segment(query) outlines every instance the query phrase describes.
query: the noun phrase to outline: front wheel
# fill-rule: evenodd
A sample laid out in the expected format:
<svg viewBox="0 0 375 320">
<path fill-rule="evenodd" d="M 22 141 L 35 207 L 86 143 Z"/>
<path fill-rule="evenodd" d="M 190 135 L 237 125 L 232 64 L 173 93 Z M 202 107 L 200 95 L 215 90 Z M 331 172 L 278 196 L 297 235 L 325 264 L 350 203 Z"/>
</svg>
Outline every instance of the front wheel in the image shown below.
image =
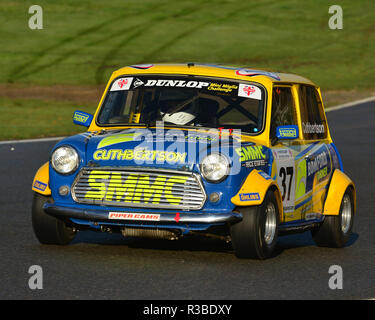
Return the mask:
<svg viewBox="0 0 375 320">
<path fill-rule="evenodd" d="M 319 228 L 312 230 L 312 235 L 314 240 L 318 246 L 327 247 L 339 248 L 343 247 L 347 243 L 351 236 L 354 217 L 354 209 L 353 192 L 349 187 L 344 194 L 341 203 L 340 211 L 339 215 L 335 216 L 326 216 L 322 224 Z"/>
<path fill-rule="evenodd" d="M 278 205 L 273 191 L 269 190 L 266 195 L 263 203 L 259 206 L 244 207 L 240 210 L 243 216 L 243 220 L 231 226 L 230 230 L 233 248 L 237 257 L 242 258 L 265 259 L 271 257 L 276 245 L 278 235 L 279 215 Z"/>
<path fill-rule="evenodd" d="M 36 236 L 40 243 L 44 244 L 67 245 L 74 239 L 75 235 L 73 228 L 66 226 L 65 222 L 49 215 L 45 213 L 43 209 L 43 205 L 51 198 L 49 197 L 43 196 L 35 192 L 32 207 L 32 224 L 34 232 Z"/>
</svg>

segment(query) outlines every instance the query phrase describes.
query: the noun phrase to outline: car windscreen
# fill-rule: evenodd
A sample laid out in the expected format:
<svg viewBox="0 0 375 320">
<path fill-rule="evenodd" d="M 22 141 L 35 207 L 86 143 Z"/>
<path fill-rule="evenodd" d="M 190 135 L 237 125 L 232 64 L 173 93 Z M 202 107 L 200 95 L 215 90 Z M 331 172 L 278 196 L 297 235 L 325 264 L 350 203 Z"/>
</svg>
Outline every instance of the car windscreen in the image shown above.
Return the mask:
<svg viewBox="0 0 375 320">
<path fill-rule="evenodd" d="M 255 134 L 261 132 L 263 128 L 265 97 L 265 90 L 262 86 L 248 82 L 238 82 L 213 78 L 186 76 L 167 76 L 150 75 L 146 76 L 138 76 L 120 77 L 113 81 L 110 86 L 97 118 L 98 125 L 105 126 L 117 126 L 135 124 L 152 125 L 159 121 L 163 121 L 166 125 L 234 129 L 240 129 L 245 132 Z"/>
</svg>

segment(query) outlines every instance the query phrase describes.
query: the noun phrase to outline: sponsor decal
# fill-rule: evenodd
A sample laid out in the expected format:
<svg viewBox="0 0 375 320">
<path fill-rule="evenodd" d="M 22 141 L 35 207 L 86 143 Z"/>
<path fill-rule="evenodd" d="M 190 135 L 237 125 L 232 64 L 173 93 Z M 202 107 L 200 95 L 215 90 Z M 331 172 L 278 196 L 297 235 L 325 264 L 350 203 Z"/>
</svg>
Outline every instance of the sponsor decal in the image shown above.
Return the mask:
<svg viewBox="0 0 375 320">
<path fill-rule="evenodd" d="M 139 160 L 150 161 L 176 163 L 185 163 L 187 153 L 182 153 L 169 151 L 149 150 L 142 148 L 138 148 L 134 149 L 109 149 L 111 150 L 102 149 L 95 151 L 93 155 L 94 160 Z"/>
<path fill-rule="evenodd" d="M 73 117 L 75 121 L 85 123 L 89 117 L 88 115 L 83 114 L 79 112 L 75 112 L 74 115 L 74 117 Z"/>
<path fill-rule="evenodd" d="M 176 80 L 158 79 L 160 80 L 152 79 L 148 79 L 144 86 L 147 87 L 152 87 L 156 86 L 157 87 L 175 87 L 188 88 L 192 88 L 199 89 L 208 87 L 211 84 L 208 82 L 196 81 Z"/>
<path fill-rule="evenodd" d="M 33 188 L 37 189 L 41 191 L 45 191 L 45 190 L 47 186 L 48 185 L 40 181 L 36 180 L 35 181 L 33 185 Z"/>
<path fill-rule="evenodd" d="M 239 84 L 238 96 L 243 97 L 255 99 L 260 100 L 262 99 L 261 91 L 260 88 L 256 87 L 257 86 L 243 84 Z"/>
<path fill-rule="evenodd" d="M 143 76 L 141 75 L 136 77 L 120 78 L 115 81 L 109 91 L 132 90 L 141 87 L 159 87 L 182 88 L 202 89 L 208 92 L 214 92 L 218 94 L 238 96 L 252 99 L 261 100 L 262 98 L 262 92 L 260 88 L 254 85 L 247 84 L 229 83 L 218 81 L 203 81 L 195 80 L 195 78 L 182 79 L 154 78 L 150 78 L 150 76 Z"/>
<path fill-rule="evenodd" d="M 293 158 L 293 155 L 291 150 L 289 149 L 277 149 L 279 150 L 274 150 L 273 152 L 275 159 L 288 159 Z"/>
<path fill-rule="evenodd" d="M 114 81 L 110 90 L 111 91 L 116 91 L 129 90 L 132 83 L 133 78 L 131 77 L 129 78 L 120 78 Z"/>
<path fill-rule="evenodd" d="M 316 178 L 317 176 L 318 181 L 320 181 L 325 178 L 328 174 L 328 169 L 329 168 L 325 167 L 323 168 L 316 173 Z"/>
<path fill-rule="evenodd" d="M 314 189 L 314 184 L 319 183 L 328 178 L 331 171 L 331 164 L 329 159 L 329 155 L 328 151 L 324 148 L 320 148 L 317 152 L 310 153 L 306 157 L 299 160 L 296 164 L 297 168 L 296 175 L 296 200 L 298 201 L 303 198 L 306 194 Z M 298 206 L 302 206 L 300 203 Z M 309 206 L 311 204 L 308 202 Z"/>
<path fill-rule="evenodd" d="M 277 130 L 276 135 L 278 139 L 294 139 L 298 138 L 298 126 L 294 125 L 289 125 L 291 126 L 281 126 L 277 127 Z"/>
<path fill-rule="evenodd" d="M 328 162 L 327 157 L 328 157 L 327 153 L 324 151 L 320 153 L 310 160 L 307 165 L 307 175 L 310 176 L 320 171 L 323 171 L 320 174 L 321 177 L 325 177 L 327 174 L 327 166 Z M 326 171 L 322 170 L 324 166 Z"/>
<path fill-rule="evenodd" d="M 242 166 L 248 168 L 259 167 L 264 166 L 268 163 L 264 160 L 254 160 L 252 161 L 247 161 L 242 163 Z"/>
<path fill-rule="evenodd" d="M 233 90 L 237 90 L 238 89 L 238 85 L 232 84 L 221 83 L 217 83 L 211 82 L 207 89 L 207 90 L 212 91 L 218 91 L 227 93 L 229 92 L 230 94 Z"/>
<path fill-rule="evenodd" d="M 240 156 L 240 162 L 242 162 L 252 160 L 259 160 L 266 159 L 266 157 L 263 153 L 263 147 L 261 146 L 248 146 L 244 147 L 238 148 L 235 149 L 236 153 Z"/>
<path fill-rule="evenodd" d="M 160 221 L 160 216 L 159 214 L 139 213 L 135 213 L 117 212 L 109 212 L 108 217 L 108 219 L 126 220 L 155 221 Z"/>
<path fill-rule="evenodd" d="M 191 134 L 189 132 L 189 134 L 185 136 L 185 140 L 190 141 L 202 141 L 206 142 L 210 141 L 217 141 L 217 138 L 215 137 L 201 135 L 197 135 Z"/>
<path fill-rule="evenodd" d="M 302 123 L 302 128 L 304 133 L 311 134 L 315 133 L 319 134 L 321 133 L 325 133 L 325 129 L 323 124 L 317 125 L 319 124 L 313 123 L 315 124 L 306 123 Z"/>
<path fill-rule="evenodd" d="M 239 193 L 240 201 L 253 201 L 260 200 L 260 196 L 259 193 L 241 193 L 240 195 Z"/>
<path fill-rule="evenodd" d="M 75 111 L 73 117 L 73 122 L 77 124 L 82 125 L 89 126 L 92 120 L 93 116 L 90 114 L 80 111 Z"/>
<path fill-rule="evenodd" d="M 134 82 L 133 85 L 133 89 L 134 89 L 144 84 L 145 83 L 141 80 L 137 78 Z"/>
<path fill-rule="evenodd" d="M 150 182 L 150 176 L 137 174 L 126 174 L 119 172 L 109 172 L 94 170 L 89 174 L 88 183 L 91 189 L 85 193 L 85 198 L 102 201 L 111 201 L 131 203 L 160 204 L 161 200 L 166 201 L 170 204 L 175 205 L 179 205 L 182 201 L 182 197 L 179 192 L 175 193 L 174 188 L 176 184 L 180 186 L 185 184 L 188 178 L 187 176 L 176 176 L 170 177 L 162 175 L 155 176 L 156 178 L 152 177 Z"/>
</svg>

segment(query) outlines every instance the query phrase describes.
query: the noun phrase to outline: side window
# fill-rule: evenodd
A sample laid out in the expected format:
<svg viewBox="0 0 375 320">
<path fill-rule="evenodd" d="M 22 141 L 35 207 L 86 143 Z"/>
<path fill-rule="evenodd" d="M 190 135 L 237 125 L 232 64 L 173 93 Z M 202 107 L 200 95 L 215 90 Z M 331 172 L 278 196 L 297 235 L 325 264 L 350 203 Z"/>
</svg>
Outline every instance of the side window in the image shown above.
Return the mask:
<svg viewBox="0 0 375 320">
<path fill-rule="evenodd" d="M 294 101 L 292 92 L 291 87 L 274 87 L 272 94 L 272 101 L 271 124 L 271 130 L 270 135 L 271 139 L 276 138 L 276 130 L 277 126 L 290 125 L 297 125 L 297 120 Z"/>
<path fill-rule="evenodd" d="M 299 97 L 301 116 L 302 129 L 304 138 L 308 140 L 323 139 L 327 137 L 327 127 L 325 119 L 324 114 L 322 103 L 317 90 L 311 86 L 301 85 L 299 88 Z"/>
</svg>

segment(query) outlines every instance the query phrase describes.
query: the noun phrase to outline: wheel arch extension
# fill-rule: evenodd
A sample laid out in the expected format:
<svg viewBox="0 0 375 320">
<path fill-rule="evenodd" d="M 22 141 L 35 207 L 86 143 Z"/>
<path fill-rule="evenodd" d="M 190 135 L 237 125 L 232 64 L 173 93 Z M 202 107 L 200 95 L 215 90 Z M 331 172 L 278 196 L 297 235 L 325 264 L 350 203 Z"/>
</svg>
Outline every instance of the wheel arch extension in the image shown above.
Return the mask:
<svg viewBox="0 0 375 320">
<path fill-rule="evenodd" d="M 323 212 L 324 215 L 339 215 L 340 211 L 341 203 L 341 199 L 343 198 L 344 194 L 349 187 L 352 192 L 353 198 L 354 214 L 356 211 L 356 189 L 353 181 L 344 173 L 340 169 L 335 169 L 330 182 L 329 187 L 326 198 L 324 203 Z"/>
<path fill-rule="evenodd" d="M 47 196 L 51 195 L 51 190 L 49 186 L 49 162 L 47 162 L 41 166 L 36 173 L 32 184 L 32 190 L 40 194 Z"/>
<path fill-rule="evenodd" d="M 236 195 L 231 198 L 232 203 L 239 207 L 248 206 L 256 206 L 262 204 L 267 193 L 270 189 L 274 193 L 278 204 L 279 213 L 280 217 L 280 221 L 282 221 L 283 215 L 283 207 L 281 194 L 278 186 L 275 180 L 274 180 L 267 174 L 260 170 L 253 170 L 247 177 L 239 190 Z"/>
</svg>

